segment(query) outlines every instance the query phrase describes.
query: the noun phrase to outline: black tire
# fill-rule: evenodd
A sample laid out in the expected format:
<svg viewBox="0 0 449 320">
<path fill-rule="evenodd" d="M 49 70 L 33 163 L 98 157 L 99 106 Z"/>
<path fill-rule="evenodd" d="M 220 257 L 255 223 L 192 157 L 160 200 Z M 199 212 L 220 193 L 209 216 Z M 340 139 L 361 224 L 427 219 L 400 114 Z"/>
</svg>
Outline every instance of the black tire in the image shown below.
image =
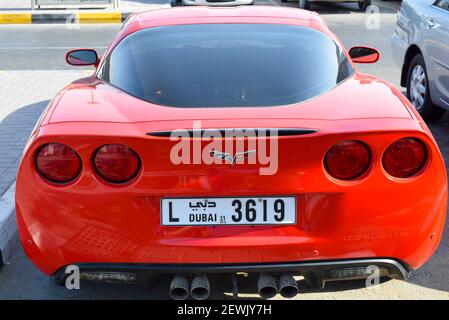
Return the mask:
<svg viewBox="0 0 449 320">
<path fill-rule="evenodd" d="M 281 0 L 281 2 L 288 2 L 288 0 Z"/>
<path fill-rule="evenodd" d="M 171 6 L 174 7 L 183 6 L 183 1 L 181 0 L 172 0 L 171 2 Z"/>
<path fill-rule="evenodd" d="M 298 1 L 299 3 L 299 8 L 306 10 L 310 10 L 310 2 L 307 0 L 300 0 Z"/>
<path fill-rule="evenodd" d="M 367 8 L 372 4 L 372 0 L 359 0 L 358 5 L 360 11 L 366 11 Z"/>
<path fill-rule="evenodd" d="M 412 103 L 416 109 L 423 119 L 427 122 L 432 122 L 440 120 L 444 116 L 445 110 L 433 104 L 431 100 L 430 89 L 429 90 L 427 71 L 424 59 L 422 54 L 417 54 L 412 60 L 408 69 L 407 76 L 407 97 Z M 412 81 L 416 82 L 414 78 L 413 73 L 416 68 L 418 71 L 420 66 L 424 72 L 425 84 L 425 93 L 422 105 L 419 105 L 419 102 L 416 97 L 417 93 L 413 91 L 412 85 L 413 87 Z"/>
</svg>

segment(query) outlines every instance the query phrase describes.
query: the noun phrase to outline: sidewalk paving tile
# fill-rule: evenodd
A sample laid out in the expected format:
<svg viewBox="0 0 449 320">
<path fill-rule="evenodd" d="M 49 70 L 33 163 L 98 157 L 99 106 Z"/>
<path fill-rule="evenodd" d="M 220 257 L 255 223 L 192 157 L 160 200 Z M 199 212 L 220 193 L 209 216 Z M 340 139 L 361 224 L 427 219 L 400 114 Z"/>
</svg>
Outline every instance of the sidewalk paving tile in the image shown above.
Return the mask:
<svg viewBox="0 0 449 320">
<path fill-rule="evenodd" d="M 7 189 L 14 182 L 23 149 L 34 126 L 44 109 L 57 92 L 73 80 L 89 75 L 89 73 L 82 71 L 0 71 L 0 187 L 0 197 Z"/>
</svg>

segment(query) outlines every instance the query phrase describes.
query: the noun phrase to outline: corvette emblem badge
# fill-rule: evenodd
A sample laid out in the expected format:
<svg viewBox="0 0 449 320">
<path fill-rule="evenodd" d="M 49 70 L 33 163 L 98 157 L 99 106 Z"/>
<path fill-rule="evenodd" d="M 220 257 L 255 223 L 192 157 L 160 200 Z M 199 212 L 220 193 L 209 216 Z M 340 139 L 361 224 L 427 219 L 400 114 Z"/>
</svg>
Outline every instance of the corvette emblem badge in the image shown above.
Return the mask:
<svg viewBox="0 0 449 320">
<path fill-rule="evenodd" d="M 233 165 L 239 160 L 247 159 L 253 156 L 256 152 L 256 150 L 250 150 L 243 152 L 239 152 L 234 155 L 230 154 L 231 153 L 217 151 L 212 149 L 210 152 L 210 154 L 212 157 L 227 161 L 228 162 L 232 165 Z"/>
</svg>

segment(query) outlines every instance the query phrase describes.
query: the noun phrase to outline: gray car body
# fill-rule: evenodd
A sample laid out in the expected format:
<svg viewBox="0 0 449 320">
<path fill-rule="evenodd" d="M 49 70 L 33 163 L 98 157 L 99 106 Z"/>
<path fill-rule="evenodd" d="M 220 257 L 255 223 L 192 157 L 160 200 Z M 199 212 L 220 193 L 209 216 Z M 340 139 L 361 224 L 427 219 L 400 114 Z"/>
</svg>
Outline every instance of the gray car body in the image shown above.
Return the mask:
<svg viewBox="0 0 449 320">
<path fill-rule="evenodd" d="M 392 38 L 392 44 L 393 56 L 395 60 L 402 68 L 401 85 L 406 87 L 408 67 L 414 56 L 419 52 L 423 55 L 426 66 L 431 98 L 433 103 L 442 108 L 449 110 L 449 9 L 444 9 L 436 6 L 437 1 L 433 0 L 403 0 L 398 15 L 397 26 L 394 34 Z M 449 4 L 449 0 L 445 1 Z"/>
</svg>

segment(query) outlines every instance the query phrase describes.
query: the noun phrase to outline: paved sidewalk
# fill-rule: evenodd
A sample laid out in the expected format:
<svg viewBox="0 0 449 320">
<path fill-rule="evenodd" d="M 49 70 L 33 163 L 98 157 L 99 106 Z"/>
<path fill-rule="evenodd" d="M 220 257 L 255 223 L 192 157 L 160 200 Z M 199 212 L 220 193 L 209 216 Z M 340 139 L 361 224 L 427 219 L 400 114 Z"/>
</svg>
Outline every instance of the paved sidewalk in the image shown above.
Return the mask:
<svg viewBox="0 0 449 320">
<path fill-rule="evenodd" d="M 70 82 L 78 78 L 89 75 L 93 71 L 0 71 L 0 196 L 4 194 L 11 184 L 14 182 L 22 151 L 33 128 L 37 120 L 48 103 L 57 92 Z"/>
<path fill-rule="evenodd" d="M 32 130 L 43 111 L 55 94 L 67 84 L 72 81 L 92 73 L 91 69 L 87 71 L 0 71 L 0 267 L 7 261 L 11 255 L 14 244 L 18 240 L 14 241 L 17 229 L 14 212 L 14 188 L 9 188 L 14 182 L 24 147 Z"/>
</svg>

